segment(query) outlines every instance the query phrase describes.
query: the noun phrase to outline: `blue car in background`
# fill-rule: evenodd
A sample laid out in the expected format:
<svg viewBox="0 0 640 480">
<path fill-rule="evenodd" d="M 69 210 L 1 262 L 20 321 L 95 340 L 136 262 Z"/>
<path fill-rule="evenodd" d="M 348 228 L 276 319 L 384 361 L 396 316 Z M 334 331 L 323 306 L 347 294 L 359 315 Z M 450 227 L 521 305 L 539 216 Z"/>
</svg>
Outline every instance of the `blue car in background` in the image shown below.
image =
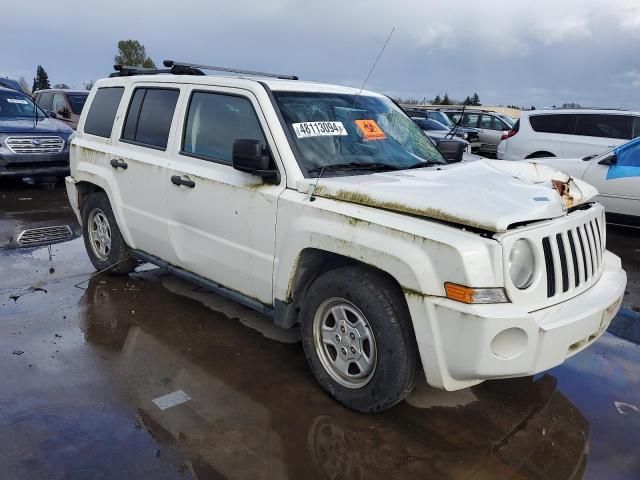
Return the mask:
<svg viewBox="0 0 640 480">
<path fill-rule="evenodd" d="M 21 92 L 23 91 L 19 82 L 15 80 L 7 78 L 0 77 L 0 87 L 8 88 L 14 90 L 20 91 Z"/>
<path fill-rule="evenodd" d="M 69 146 L 72 129 L 61 122 L 50 118 L 40 107 L 36 106 L 30 97 L 22 92 L 0 86 L 0 177 L 15 177 L 19 178 L 30 177 L 36 181 L 53 182 L 58 178 L 69 174 Z"/>
<path fill-rule="evenodd" d="M 536 163 L 552 166 L 576 178 L 584 180 L 597 188 L 600 194 L 596 199 L 605 206 L 607 219 L 609 223 L 636 227 L 640 228 L 640 136 L 630 141 L 601 154 L 571 159 L 552 158 L 536 159 Z"/>
</svg>

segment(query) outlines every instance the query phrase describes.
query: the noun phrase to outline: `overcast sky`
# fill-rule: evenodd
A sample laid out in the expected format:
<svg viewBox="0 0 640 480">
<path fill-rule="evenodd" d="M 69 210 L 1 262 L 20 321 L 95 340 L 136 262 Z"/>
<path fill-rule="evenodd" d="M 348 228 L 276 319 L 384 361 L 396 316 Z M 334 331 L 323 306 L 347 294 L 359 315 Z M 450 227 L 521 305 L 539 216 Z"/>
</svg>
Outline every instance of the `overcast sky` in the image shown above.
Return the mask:
<svg viewBox="0 0 640 480">
<path fill-rule="evenodd" d="M 397 29 L 366 87 L 395 96 L 427 98 L 446 93 L 458 100 L 477 91 L 483 103 L 547 106 L 573 101 L 585 106 L 640 107 L 640 0 L 565 0 L 507 1 L 333 0 L 310 1 L 278 0 L 249 1 L 183 0 L 173 3 L 154 0 L 68 0 L 61 2 L 33 0 L 28 3 L 4 2 L 2 9 L 0 75 L 16 78 L 23 76 L 31 83 L 38 64 L 43 64 L 52 83 L 67 83 L 75 88 L 110 73 L 118 39 L 134 38 L 142 42 L 157 65 L 165 58 L 243 68 L 296 74 L 305 79 L 360 86 L 392 27 Z"/>
</svg>

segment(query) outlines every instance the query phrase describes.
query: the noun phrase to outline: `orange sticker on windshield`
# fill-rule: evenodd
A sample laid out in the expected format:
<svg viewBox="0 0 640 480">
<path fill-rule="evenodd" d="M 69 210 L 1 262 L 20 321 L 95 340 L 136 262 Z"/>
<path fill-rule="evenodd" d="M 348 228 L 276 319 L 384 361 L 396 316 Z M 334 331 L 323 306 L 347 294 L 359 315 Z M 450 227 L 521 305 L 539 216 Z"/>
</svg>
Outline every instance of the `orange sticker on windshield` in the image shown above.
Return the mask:
<svg viewBox="0 0 640 480">
<path fill-rule="evenodd" d="M 378 140 L 385 139 L 386 135 L 379 126 L 374 120 L 354 120 L 359 129 L 361 133 L 364 140 Z"/>
</svg>

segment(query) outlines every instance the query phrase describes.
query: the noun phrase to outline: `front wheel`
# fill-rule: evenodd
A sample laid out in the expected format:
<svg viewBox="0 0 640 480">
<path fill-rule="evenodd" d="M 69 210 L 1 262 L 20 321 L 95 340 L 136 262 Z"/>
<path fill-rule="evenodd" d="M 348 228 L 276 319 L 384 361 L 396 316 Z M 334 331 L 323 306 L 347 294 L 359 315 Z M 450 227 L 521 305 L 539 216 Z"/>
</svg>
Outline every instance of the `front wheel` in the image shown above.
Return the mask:
<svg viewBox="0 0 640 480">
<path fill-rule="evenodd" d="M 302 312 L 302 336 L 304 350 L 311 369 L 321 386 L 339 402 L 352 409 L 362 412 L 375 412 L 389 408 L 404 399 L 411 391 L 415 381 L 417 366 L 417 349 L 408 309 L 400 289 L 381 273 L 361 267 L 345 267 L 327 272 L 314 281 L 307 294 Z"/>
</svg>

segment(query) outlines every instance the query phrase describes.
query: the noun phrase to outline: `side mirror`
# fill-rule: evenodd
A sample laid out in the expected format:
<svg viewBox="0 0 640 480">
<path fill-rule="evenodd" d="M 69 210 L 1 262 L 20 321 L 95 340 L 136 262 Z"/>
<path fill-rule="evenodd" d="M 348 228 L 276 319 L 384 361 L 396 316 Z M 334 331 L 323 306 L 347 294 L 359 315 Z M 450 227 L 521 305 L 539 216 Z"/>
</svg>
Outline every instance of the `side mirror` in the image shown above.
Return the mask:
<svg viewBox="0 0 640 480">
<path fill-rule="evenodd" d="M 266 183 L 278 184 L 280 181 L 279 171 L 273 167 L 273 159 L 267 148 L 262 145 L 260 141 L 251 139 L 239 139 L 234 141 L 232 152 L 232 165 L 234 169 L 254 175 L 262 177 Z"/>
<path fill-rule="evenodd" d="M 459 141 L 451 140 L 439 140 L 436 145 L 438 149 L 445 157 L 445 158 L 451 162 L 462 162 L 464 152 L 466 147 L 465 143 Z"/>
<path fill-rule="evenodd" d="M 617 162 L 617 155 L 614 153 L 611 154 L 600 161 L 598 163 L 601 165 L 615 165 Z"/>
<path fill-rule="evenodd" d="M 66 107 L 62 107 L 58 109 L 57 114 L 58 115 L 64 117 L 62 118 L 67 118 L 70 116 L 69 113 L 68 109 Z"/>
<path fill-rule="evenodd" d="M 46 111 L 47 114 L 50 118 L 57 119 L 58 116 L 56 112 L 50 111 Z"/>
</svg>

